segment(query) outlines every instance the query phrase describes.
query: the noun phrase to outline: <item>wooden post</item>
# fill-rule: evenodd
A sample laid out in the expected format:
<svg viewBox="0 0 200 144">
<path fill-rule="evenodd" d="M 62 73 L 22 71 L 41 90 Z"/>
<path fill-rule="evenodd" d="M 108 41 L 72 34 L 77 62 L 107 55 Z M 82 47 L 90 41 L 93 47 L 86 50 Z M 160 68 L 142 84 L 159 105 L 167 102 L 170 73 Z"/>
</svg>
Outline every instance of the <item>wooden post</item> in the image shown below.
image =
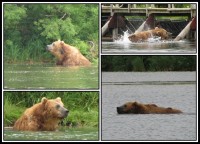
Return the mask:
<svg viewBox="0 0 200 144">
<path fill-rule="evenodd" d="M 146 22 L 145 20 L 140 27 L 134 32 L 136 33 L 141 32 L 144 28 L 144 26 Z"/>
<path fill-rule="evenodd" d="M 178 41 L 182 39 L 188 34 L 190 30 L 190 26 L 192 22 L 194 19 L 194 17 L 187 25 L 180 33 L 174 40 L 174 41 Z"/>
<path fill-rule="evenodd" d="M 128 4 L 128 13 L 130 13 L 130 10 L 131 4 Z"/>
<path fill-rule="evenodd" d="M 110 21 L 110 18 L 102 28 L 102 36 L 104 36 L 108 29 L 108 25 Z"/>
<path fill-rule="evenodd" d="M 118 28 L 114 28 L 112 32 L 113 38 L 113 40 L 117 40 L 118 38 Z"/>
</svg>

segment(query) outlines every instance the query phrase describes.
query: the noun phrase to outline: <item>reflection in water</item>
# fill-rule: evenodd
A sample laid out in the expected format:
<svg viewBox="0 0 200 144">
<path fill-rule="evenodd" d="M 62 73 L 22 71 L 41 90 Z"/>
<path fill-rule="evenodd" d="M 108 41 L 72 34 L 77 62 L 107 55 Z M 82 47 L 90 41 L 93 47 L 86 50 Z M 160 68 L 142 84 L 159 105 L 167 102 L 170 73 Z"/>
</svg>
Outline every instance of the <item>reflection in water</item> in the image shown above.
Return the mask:
<svg viewBox="0 0 200 144">
<path fill-rule="evenodd" d="M 51 89 L 58 88 L 67 88 L 72 89 L 70 88 L 81 89 L 98 88 L 98 68 L 97 66 L 87 67 L 59 67 L 55 66 L 31 65 L 6 65 L 8 64 L 4 65 L 4 88 L 10 88 L 14 89 L 23 88 L 33 89 L 36 88 L 43 89 L 47 88 Z"/>
</svg>

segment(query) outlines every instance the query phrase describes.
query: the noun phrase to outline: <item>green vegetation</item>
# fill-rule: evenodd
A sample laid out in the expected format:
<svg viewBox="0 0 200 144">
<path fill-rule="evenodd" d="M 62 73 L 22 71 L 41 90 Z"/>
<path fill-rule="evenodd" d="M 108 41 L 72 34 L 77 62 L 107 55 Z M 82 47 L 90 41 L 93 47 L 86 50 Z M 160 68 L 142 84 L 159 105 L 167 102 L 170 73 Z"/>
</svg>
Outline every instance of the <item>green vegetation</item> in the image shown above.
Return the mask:
<svg viewBox="0 0 200 144">
<path fill-rule="evenodd" d="M 98 4 L 26 4 L 20 3 L 18 4 L 4 4 L 4 26 L 3 24 L 4 32 L 4 62 L 9 63 L 14 63 L 25 62 L 29 63 L 38 62 L 52 62 L 53 57 L 50 53 L 45 50 L 46 45 L 50 44 L 58 39 L 63 40 L 67 43 L 76 47 L 80 49 L 81 53 L 87 57 L 90 61 L 95 62 L 98 60 Z M 92 41 L 95 45 L 93 48 L 89 42 Z"/>
<path fill-rule="evenodd" d="M 101 65 L 102 71 L 196 71 L 196 56 L 102 56 L 101 61 Z"/>
<path fill-rule="evenodd" d="M 99 108 L 99 96 L 98 92 L 4 92 L 4 126 L 13 126 L 14 122 L 18 119 L 25 109 L 41 101 L 42 97 L 45 97 L 49 99 L 59 97 L 61 97 L 62 101 L 63 102 L 65 106 L 70 112 L 68 117 L 62 121 L 63 124 L 68 126 L 71 127 L 98 127 L 99 111 L 98 106 Z"/>
</svg>

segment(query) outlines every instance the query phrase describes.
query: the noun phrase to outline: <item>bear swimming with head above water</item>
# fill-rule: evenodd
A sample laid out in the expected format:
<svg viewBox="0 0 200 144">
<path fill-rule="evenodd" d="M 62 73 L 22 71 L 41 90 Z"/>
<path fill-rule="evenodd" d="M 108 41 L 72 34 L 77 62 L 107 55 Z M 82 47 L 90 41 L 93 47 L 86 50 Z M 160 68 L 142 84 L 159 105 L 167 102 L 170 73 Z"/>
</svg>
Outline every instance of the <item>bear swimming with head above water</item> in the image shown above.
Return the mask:
<svg viewBox="0 0 200 144">
<path fill-rule="evenodd" d="M 162 107 L 158 107 L 157 105 L 153 104 L 145 104 L 139 103 L 135 101 L 136 102 L 128 102 L 123 105 L 119 107 L 117 107 L 117 110 L 118 114 L 167 114 L 182 113 L 182 111 L 177 109 L 174 109 L 170 107 L 166 108 Z"/>
</svg>

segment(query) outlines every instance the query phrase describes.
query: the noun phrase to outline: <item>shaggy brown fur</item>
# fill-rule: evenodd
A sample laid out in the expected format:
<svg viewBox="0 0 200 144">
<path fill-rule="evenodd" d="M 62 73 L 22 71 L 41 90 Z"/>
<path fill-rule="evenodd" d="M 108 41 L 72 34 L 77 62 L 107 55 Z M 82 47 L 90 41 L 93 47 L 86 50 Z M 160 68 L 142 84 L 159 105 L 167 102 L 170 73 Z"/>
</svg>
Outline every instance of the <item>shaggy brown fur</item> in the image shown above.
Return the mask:
<svg viewBox="0 0 200 144">
<path fill-rule="evenodd" d="M 145 31 L 140 32 L 136 33 L 133 34 L 128 37 L 130 41 L 135 42 L 141 42 L 149 40 L 147 39 L 149 38 L 157 36 L 157 37 L 161 37 L 161 39 L 168 39 L 170 34 L 170 33 L 165 30 L 166 29 L 156 27 L 156 28 L 151 30 Z"/>
<path fill-rule="evenodd" d="M 43 97 L 40 103 L 38 103 L 27 109 L 26 110 L 23 114 L 15 123 L 13 128 L 14 130 L 31 131 L 52 131 L 57 129 L 59 121 L 64 118 L 67 117 L 69 111 L 65 108 L 62 102 L 60 97 L 59 97 L 55 99 L 48 99 L 44 97 Z"/>
<path fill-rule="evenodd" d="M 162 107 L 158 107 L 157 105 L 153 104 L 144 104 L 136 102 L 128 102 L 123 105 L 119 107 L 117 107 L 117 112 L 120 114 L 126 114 L 130 113 L 137 114 L 152 114 L 150 113 L 159 114 L 164 114 L 177 113 L 181 113 L 183 112 L 177 109 L 174 109 L 170 107 L 166 108 Z"/>
<path fill-rule="evenodd" d="M 91 64 L 91 62 L 86 58 L 82 55 L 78 49 L 70 45 L 64 43 L 64 41 L 61 41 L 59 40 L 54 42 L 50 45 L 47 45 L 47 50 L 51 52 L 58 60 L 56 64 L 58 65 L 67 66 L 90 66 Z"/>
</svg>

